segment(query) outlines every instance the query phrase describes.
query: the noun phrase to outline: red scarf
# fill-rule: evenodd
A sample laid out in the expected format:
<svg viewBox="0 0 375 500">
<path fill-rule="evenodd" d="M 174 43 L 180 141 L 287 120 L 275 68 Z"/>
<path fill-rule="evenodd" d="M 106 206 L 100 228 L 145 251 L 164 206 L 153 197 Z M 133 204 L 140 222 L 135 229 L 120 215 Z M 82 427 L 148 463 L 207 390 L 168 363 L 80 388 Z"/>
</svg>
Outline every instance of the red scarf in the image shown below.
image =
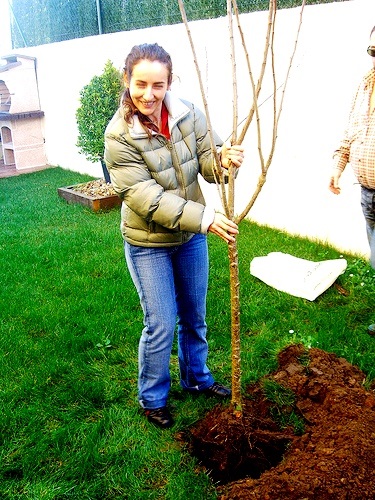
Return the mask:
<svg viewBox="0 0 375 500">
<path fill-rule="evenodd" d="M 170 134 L 168 124 L 168 111 L 164 103 L 164 101 L 162 105 L 161 116 L 161 130 L 160 132 L 169 139 L 170 139 Z"/>
</svg>

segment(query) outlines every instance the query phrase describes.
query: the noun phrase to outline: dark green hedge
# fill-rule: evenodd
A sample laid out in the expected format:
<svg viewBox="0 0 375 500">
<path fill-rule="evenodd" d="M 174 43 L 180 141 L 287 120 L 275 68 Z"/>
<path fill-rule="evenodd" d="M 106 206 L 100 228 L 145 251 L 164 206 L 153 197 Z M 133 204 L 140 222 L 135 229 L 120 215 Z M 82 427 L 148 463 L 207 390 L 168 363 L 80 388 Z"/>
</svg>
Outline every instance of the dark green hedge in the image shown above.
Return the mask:
<svg viewBox="0 0 375 500">
<path fill-rule="evenodd" d="M 33 46 L 99 34 L 133 30 L 142 28 L 180 23 L 181 17 L 177 0 L 39 0 L 13 0 L 11 10 L 12 40 L 13 48 L 28 46 Z M 226 0 L 185 0 L 185 8 L 189 21 L 221 17 L 226 15 Z M 241 13 L 264 10 L 268 9 L 269 0 L 236 0 Z M 278 9 L 300 6 L 302 0 L 278 0 Z M 346 0 L 307 0 L 307 4 L 328 3 Z"/>
</svg>

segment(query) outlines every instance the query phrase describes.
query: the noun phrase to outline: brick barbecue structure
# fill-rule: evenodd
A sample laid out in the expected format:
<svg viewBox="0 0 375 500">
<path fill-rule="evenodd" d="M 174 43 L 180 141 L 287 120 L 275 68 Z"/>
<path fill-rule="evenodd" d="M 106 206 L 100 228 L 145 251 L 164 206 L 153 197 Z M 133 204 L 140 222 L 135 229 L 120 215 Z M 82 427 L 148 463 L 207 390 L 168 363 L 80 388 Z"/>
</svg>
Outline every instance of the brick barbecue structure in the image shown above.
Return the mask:
<svg viewBox="0 0 375 500">
<path fill-rule="evenodd" d="M 46 165 L 46 161 L 42 123 L 44 113 L 40 108 L 39 96 L 36 71 L 36 59 L 28 56 L 14 54 L 8 56 L 0 57 L 0 131 L 2 154 L 2 161 L 5 166 L 15 165 L 16 170 L 27 169 Z"/>
</svg>

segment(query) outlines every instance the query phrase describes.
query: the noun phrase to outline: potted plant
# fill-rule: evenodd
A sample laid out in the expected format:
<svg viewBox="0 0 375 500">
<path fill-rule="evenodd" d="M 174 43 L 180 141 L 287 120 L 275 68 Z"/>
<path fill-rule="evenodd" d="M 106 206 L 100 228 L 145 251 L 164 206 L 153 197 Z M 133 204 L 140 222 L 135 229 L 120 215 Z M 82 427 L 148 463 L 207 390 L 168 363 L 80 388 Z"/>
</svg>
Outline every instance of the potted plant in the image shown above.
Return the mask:
<svg viewBox="0 0 375 500">
<path fill-rule="evenodd" d="M 84 154 L 89 161 L 95 162 L 100 161 L 104 175 L 104 179 L 58 189 L 59 196 L 71 203 L 79 203 L 87 206 L 95 211 L 112 208 L 121 204 L 121 200 L 115 193 L 110 183 L 110 177 L 104 161 L 104 134 L 106 126 L 119 106 L 119 101 L 123 85 L 121 72 L 115 68 L 110 60 L 108 60 L 101 75 L 93 77 L 89 83 L 83 87 L 80 93 L 80 105 L 76 112 L 76 119 L 78 127 L 78 138 L 77 145 L 80 153 Z"/>
</svg>

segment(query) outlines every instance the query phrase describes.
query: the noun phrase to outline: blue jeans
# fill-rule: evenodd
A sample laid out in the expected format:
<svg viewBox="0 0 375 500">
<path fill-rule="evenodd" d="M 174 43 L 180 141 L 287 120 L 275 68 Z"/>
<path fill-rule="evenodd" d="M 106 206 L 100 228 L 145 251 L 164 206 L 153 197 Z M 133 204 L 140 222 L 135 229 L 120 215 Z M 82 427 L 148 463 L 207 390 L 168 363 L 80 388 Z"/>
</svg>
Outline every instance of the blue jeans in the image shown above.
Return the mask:
<svg viewBox="0 0 375 500">
<path fill-rule="evenodd" d="M 371 266 L 375 269 L 375 190 L 367 188 L 363 186 L 361 188 L 361 204 L 363 213 L 365 218 L 366 224 L 367 235 L 370 247 L 370 262 Z"/>
<path fill-rule="evenodd" d="M 213 384 L 214 380 L 206 364 L 208 349 L 206 338 L 206 299 L 208 283 L 208 253 L 206 235 L 196 234 L 187 242 L 179 246 L 167 247 L 141 247 L 125 243 L 125 254 L 128 267 L 139 296 L 144 316 L 144 325 L 139 345 L 138 397 L 142 408 L 153 409 L 166 406 L 171 383 L 169 366 L 173 340 L 177 322 L 178 346 L 178 357 L 180 372 L 180 381 L 183 389 L 191 391 L 204 390 Z"/>
</svg>

